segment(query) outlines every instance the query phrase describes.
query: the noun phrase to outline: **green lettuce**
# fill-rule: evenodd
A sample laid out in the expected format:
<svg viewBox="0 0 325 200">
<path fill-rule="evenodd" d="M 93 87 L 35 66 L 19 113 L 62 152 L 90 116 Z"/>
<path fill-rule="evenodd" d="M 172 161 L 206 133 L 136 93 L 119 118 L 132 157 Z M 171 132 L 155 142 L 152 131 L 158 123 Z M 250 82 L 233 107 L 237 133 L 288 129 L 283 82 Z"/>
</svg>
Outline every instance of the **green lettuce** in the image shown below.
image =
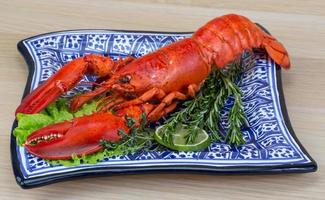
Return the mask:
<svg viewBox="0 0 325 200">
<path fill-rule="evenodd" d="M 18 126 L 14 129 L 13 133 L 16 138 L 18 144 L 23 145 L 30 134 L 35 131 L 39 129 L 48 125 L 58 123 L 67 120 L 71 120 L 75 117 L 77 117 L 85 115 L 89 115 L 96 111 L 97 101 L 92 101 L 91 103 L 85 104 L 78 112 L 74 113 L 69 111 L 68 103 L 66 99 L 60 99 L 55 102 L 51 104 L 41 112 L 36 114 L 25 114 L 19 113 L 17 114 Z"/>
<path fill-rule="evenodd" d="M 96 111 L 97 104 L 99 100 L 95 100 L 89 103 L 84 105 L 80 110 L 74 113 L 70 112 L 67 99 L 60 99 L 55 102 L 51 104 L 41 112 L 36 114 L 25 114 L 19 113 L 17 114 L 18 126 L 14 129 L 13 133 L 16 138 L 18 145 L 22 146 L 26 141 L 28 136 L 35 131 L 43 127 L 53 124 L 61 122 L 67 120 L 72 120 L 73 118 L 91 114 Z M 65 166 L 70 166 L 79 165 L 81 162 L 86 163 L 95 163 L 99 160 L 102 160 L 107 153 L 104 154 L 105 151 L 86 156 L 79 158 L 73 155 L 71 160 L 47 160 L 51 164 L 62 164 Z"/>
<path fill-rule="evenodd" d="M 84 155 L 80 157 L 76 156 L 77 155 L 72 155 L 72 159 L 68 160 L 48 160 L 46 161 L 52 165 L 56 165 L 60 164 L 68 167 L 69 166 L 77 166 L 81 164 L 95 164 L 102 160 L 106 157 L 110 157 L 115 156 L 125 155 L 129 153 L 133 153 L 138 149 L 134 149 L 134 150 L 121 145 L 122 146 L 119 146 L 115 149 L 109 149 L 111 150 L 105 149 L 104 150 L 88 155 Z"/>
</svg>

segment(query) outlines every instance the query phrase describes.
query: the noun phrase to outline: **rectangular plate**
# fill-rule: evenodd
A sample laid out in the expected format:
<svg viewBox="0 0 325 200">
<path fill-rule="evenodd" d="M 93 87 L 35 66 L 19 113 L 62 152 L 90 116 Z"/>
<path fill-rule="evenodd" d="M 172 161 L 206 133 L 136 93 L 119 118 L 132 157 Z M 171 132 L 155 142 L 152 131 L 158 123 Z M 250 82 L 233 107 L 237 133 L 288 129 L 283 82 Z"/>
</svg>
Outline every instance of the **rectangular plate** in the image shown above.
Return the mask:
<svg viewBox="0 0 325 200">
<path fill-rule="evenodd" d="M 141 152 L 125 156 L 106 158 L 97 164 L 89 164 L 72 167 L 56 166 L 51 166 L 42 159 L 29 154 L 23 147 L 17 146 L 15 137 L 11 134 L 11 154 L 14 173 L 18 184 L 24 188 L 29 188 L 43 185 L 76 177 L 128 173 L 151 172 L 164 172 L 173 173 L 183 171 L 190 173 L 273 173 L 306 172 L 316 171 L 317 167 L 316 163 L 308 154 L 296 137 L 290 123 L 286 109 L 281 82 L 281 70 L 267 55 L 264 51 L 255 51 L 255 66 L 246 68 L 238 84 L 243 92 L 244 109 L 251 127 L 242 130 L 248 144 L 236 147 L 232 147 L 224 143 L 213 143 L 206 151 L 196 152 L 176 152 L 172 151 L 156 152 Z M 67 62 L 73 59 L 90 53 L 108 55 L 115 59 L 129 55 L 138 57 L 177 40 L 191 36 L 191 33 L 169 33 L 134 31 L 88 30 L 77 30 L 73 31 L 64 31 L 44 34 L 25 39 L 18 43 L 18 49 L 24 57 L 29 68 L 29 74 L 24 96 L 34 89 Z M 233 99 L 229 99 L 222 113 L 222 121 L 221 126 L 226 127 L 225 119 Z M 67 95 L 72 95 L 77 91 L 87 90 L 86 86 L 79 86 Z M 85 77 L 83 81 L 93 81 L 95 77 Z M 16 120 L 13 125 L 13 130 L 17 125 Z"/>
</svg>

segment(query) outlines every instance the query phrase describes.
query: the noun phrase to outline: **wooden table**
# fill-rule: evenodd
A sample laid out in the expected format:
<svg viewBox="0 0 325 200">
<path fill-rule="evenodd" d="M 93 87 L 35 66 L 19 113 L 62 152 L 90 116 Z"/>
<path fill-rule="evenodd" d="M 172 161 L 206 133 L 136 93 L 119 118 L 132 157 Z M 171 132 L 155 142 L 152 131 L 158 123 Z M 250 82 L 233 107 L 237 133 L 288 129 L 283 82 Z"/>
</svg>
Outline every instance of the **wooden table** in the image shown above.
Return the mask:
<svg viewBox="0 0 325 200">
<path fill-rule="evenodd" d="M 1 114 L 0 141 L 0 199 L 52 199 L 56 198 L 67 199 L 166 199 L 224 199 L 229 198 L 240 199 L 258 199 L 262 198 L 275 199 L 325 199 L 325 158 L 324 154 L 325 136 L 325 22 L 325 2 L 321 0 L 307 1 L 290 0 L 282 1 L 243 1 L 229 2 L 228 0 L 186 1 L 160 0 L 155 1 L 143 0 L 135 2 L 130 0 L 121 2 L 104 0 L 94 1 L 85 0 L 73 1 L 32 1 L 3 0 L 0 4 L 0 88 L 1 92 L 0 105 Z M 245 15 L 268 28 L 274 36 L 284 43 L 291 55 L 292 69 L 283 73 L 285 96 L 291 121 L 298 137 L 309 152 L 318 163 L 319 169 L 317 173 L 301 174 L 246 176 L 217 176 L 185 174 L 181 175 L 139 175 L 93 178 L 64 182 L 30 190 L 21 190 L 14 180 L 10 159 L 9 139 L 11 126 L 14 119 L 14 110 L 19 103 L 26 82 L 27 68 L 23 59 L 16 49 L 16 44 L 20 40 L 37 34 L 66 29 L 91 28 L 99 28 L 168 31 L 192 31 L 213 17 L 232 12 Z"/>
</svg>

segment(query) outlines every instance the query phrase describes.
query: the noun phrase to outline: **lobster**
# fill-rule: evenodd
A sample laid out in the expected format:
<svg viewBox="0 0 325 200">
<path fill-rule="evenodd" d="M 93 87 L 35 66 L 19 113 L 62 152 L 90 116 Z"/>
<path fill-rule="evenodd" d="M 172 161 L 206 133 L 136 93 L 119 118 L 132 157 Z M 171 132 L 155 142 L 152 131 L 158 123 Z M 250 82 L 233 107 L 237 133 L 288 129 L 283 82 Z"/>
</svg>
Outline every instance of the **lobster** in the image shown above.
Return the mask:
<svg viewBox="0 0 325 200">
<path fill-rule="evenodd" d="M 125 125 L 125 117 L 130 115 L 138 119 L 142 113 L 147 113 L 148 122 L 153 122 L 175 109 L 177 102 L 195 97 L 202 84 L 211 71 L 213 67 L 222 68 L 235 59 L 239 57 L 244 50 L 251 50 L 255 48 L 264 48 L 271 58 L 279 65 L 288 70 L 290 66 L 288 53 L 282 44 L 244 16 L 229 14 L 214 19 L 195 31 L 191 38 L 186 38 L 163 47 L 153 52 L 136 59 L 131 57 L 114 61 L 109 57 L 98 55 L 88 55 L 76 59 L 66 64 L 46 81 L 24 98 L 15 113 L 37 113 L 53 102 L 60 96 L 77 85 L 85 74 L 97 75 L 97 87 L 90 91 L 73 98 L 70 105 L 71 111 L 76 111 L 84 104 L 101 95 L 107 95 L 101 103 L 105 104 L 100 111 L 89 116 L 80 117 L 67 121 L 41 128 L 30 135 L 24 145 L 30 153 L 46 159 L 70 159 L 73 153 L 79 156 L 90 154 L 103 149 L 98 142 L 102 139 L 114 142 L 120 140 L 121 136 L 117 135 L 118 129 L 123 129 L 127 134 L 129 130 Z M 112 114 L 109 110 L 117 111 L 117 115 Z"/>
</svg>

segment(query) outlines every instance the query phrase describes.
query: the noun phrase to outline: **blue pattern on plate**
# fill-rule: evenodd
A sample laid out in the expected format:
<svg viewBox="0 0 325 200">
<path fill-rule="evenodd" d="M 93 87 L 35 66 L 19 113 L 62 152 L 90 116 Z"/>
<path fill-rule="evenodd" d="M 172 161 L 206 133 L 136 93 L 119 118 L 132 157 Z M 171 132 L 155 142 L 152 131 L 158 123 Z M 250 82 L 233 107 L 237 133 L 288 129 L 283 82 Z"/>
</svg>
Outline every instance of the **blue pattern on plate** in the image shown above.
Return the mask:
<svg viewBox="0 0 325 200">
<path fill-rule="evenodd" d="M 145 166 L 181 165 L 216 166 L 256 166 L 290 164 L 301 164 L 310 162 L 309 158 L 305 155 L 289 133 L 285 125 L 280 108 L 276 83 L 275 64 L 272 60 L 268 58 L 264 51 L 256 51 L 255 56 L 255 66 L 246 68 L 238 84 L 243 92 L 244 109 L 250 124 L 249 128 L 242 129 L 247 145 L 232 147 L 224 143 L 213 143 L 207 150 L 200 152 L 175 152 L 171 151 L 161 152 L 141 152 L 131 155 L 106 158 L 96 165 L 83 165 L 74 167 L 50 166 L 43 160 L 30 154 L 22 147 L 17 147 L 17 154 L 24 177 L 37 177 L 76 170 L 84 168 L 92 168 L 116 166 Z M 129 55 L 138 57 L 177 40 L 190 36 L 190 34 L 134 33 L 130 32 L 101 31 L 88 30 L 90 31 L 73 31 L 52 33 L 28 39 L 23 42 L 32 56 L 35 63 L 35 70 L 31 88 L 34 89 L 61 67 L 65 63 L 77 57 L 92 53 L 108 55 L 115 59 Z M 226 106 L 221 113 L 222 126 L 226 131 L 227 127 L 226 119 L 232 100 L 231 98 L 226 102 Z M 73 95 L 76 91 L 87 91 L 90 87 L 80 85 L 66 95 Z M 94 81 L 94 77 L 85 77 L 83 81 Z"/>
</svg>

